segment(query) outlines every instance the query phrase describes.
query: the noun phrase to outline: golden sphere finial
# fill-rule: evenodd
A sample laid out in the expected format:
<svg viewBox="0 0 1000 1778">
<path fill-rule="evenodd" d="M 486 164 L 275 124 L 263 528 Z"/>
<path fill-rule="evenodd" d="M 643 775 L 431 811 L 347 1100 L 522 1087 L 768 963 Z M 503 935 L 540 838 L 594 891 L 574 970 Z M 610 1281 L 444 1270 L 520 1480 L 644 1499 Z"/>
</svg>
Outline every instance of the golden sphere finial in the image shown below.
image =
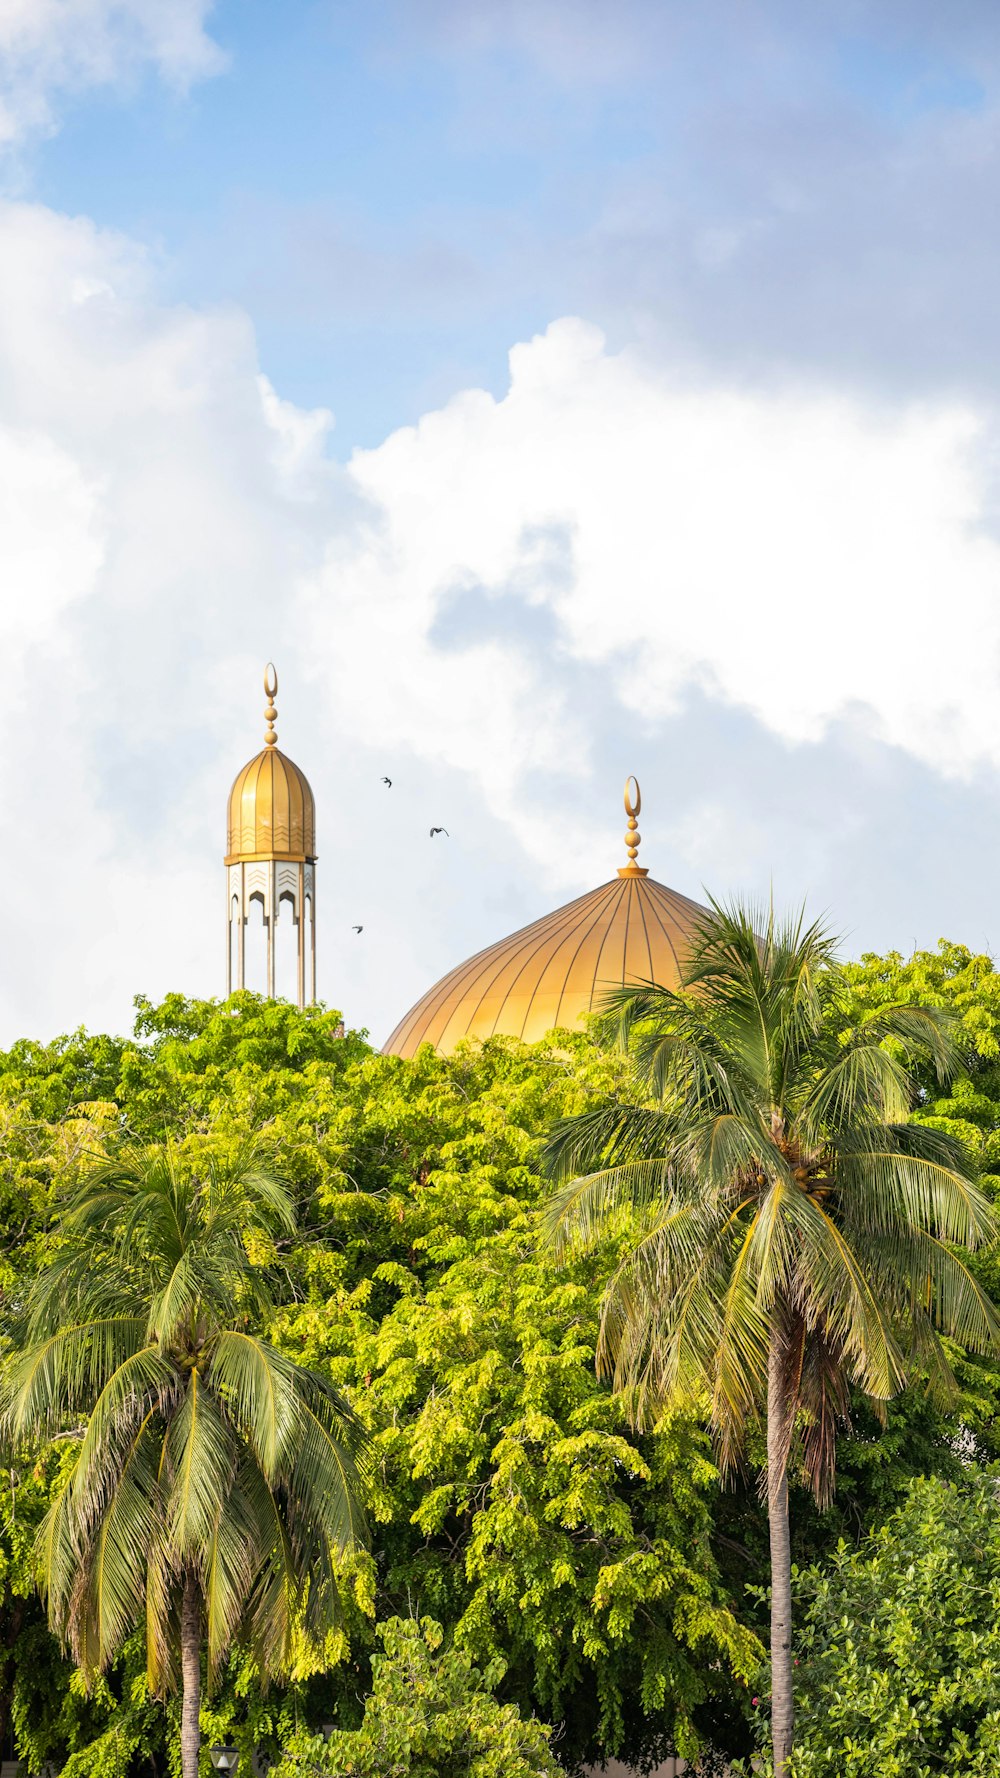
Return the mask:
<svg viewBox="0 0 1000 1778">
<path fill-rule="evenodd" d="M 624 841 L 627 850 L 628 864 L 619 870 L 619 876 L 644 876 L 649 873 L 637 864 L 637 854 L 641 839 L 636 818 L 641 808 L 641 794 L 637 779 L 631 774 L 626 780 L 624 792 L 624 805 L 628 820 Z"/>
<path fill-rule="evenodd" d="M 268 701 L 265 711 L 265 718 L 267 725 L 265 736 L 265 744 L 269 747 L 275 746 L 277 741 L 276 731 L 274 725 L 277 713 L 274 701 L 278 688 L 278 677 L 273 663 L 268 662 L 265 668 L 264 679 L 264 690 Z"/>
</svg>

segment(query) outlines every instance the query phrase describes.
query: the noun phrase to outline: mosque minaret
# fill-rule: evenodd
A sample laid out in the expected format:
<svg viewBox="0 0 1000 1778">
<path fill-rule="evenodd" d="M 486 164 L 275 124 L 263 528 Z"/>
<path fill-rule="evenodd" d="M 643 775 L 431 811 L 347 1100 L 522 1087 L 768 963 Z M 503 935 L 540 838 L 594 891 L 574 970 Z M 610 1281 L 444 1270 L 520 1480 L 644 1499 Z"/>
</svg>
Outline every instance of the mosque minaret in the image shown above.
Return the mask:
<svg viewBox="0 0 1000 1778">
<path fill-rule="evenodd" d="M 226 867 L 227 889 L 228 992 L 245 987 L 247 944 L 257 924 L 250 919 L 253 903 L 261 905 L 266 953 L 266 993 L 275 996 L 277 922 L 284 911 L 291 916 L 296 931 L 297 1003 L 301 1009 L 308 1001 L 316 999 L 316 888 L 315 803 L 310 785 L 301 770 L 278 749 L 275 725 L 278 682 L 275 669 L 269 662 L 264 675 L 266 733 L 264 748 L 239 773 L 229 794 Z"/>
</svg>

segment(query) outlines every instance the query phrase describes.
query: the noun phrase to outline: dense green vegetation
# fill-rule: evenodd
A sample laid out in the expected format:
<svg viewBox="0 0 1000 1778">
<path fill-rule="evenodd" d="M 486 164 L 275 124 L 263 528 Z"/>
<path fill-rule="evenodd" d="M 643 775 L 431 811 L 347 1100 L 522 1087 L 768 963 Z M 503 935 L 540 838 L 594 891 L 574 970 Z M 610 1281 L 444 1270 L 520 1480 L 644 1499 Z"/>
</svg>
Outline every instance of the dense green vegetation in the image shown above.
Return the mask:
<svg viewBox="0 0 1000 1778">
<path fill-rule="evenodd" d="M 72 1439 L 76 1457 L 58 1487 L 39 1533 L 35 1562 L 51 1625 L 68 1645 L 86 1685 L 105 1671 L 133 1632 L 144 1626 L 149 1691 L 159 1698 L 181 1691 L 181 1778 L 198 1778 L 203 1659 L 209 1688 L 218 1680 L 236 1641 L 247 1644 L 263 1682 L 293 1672 L 300 1648 L 323 1653 L 326 1637 L 340 1622 L 339 1568 L 363 1538 L 363 1483 L 354 1458 L 362 1442 L 356 1418 L 322 1372 L 297 1364 L 259 1335 L 274 1310 L 278 1241 L 295 1237 L 296 1227 L 289 1195 L 246 1145 L 227 1166 L 191 1155 L 186 1166 L 173 1144 L 124 1145 L 115 1157 L 88 1170 L 60 1216 L 56 1251 L 32 1280 L 22 1339 L 4 1368 L 4 1441 L 18 1450 L 81 1420 L 86 1427 Z"/>
<path fill-rule="evenodd" d="M 702 1420 L 692 1409 L 639 1436 L 594 1370 L 600 1296 L 616 1251 L 558 1269 L 539 1246 L 542 1144 L 555 1119 L 641 1094 L 623 1059 L 574 1034 L 531 1049 L 501 1039 L 450 1060 L 382 1058 L 328 1013 L 237 996 L 223 1006 L 171 997 L 158 1008 L 141 1003 L 131 1039 L 76 1034 L 48 1045 L 21 1043 L 0 1058 L 0 1314 L 5 1342 L 17 1342 L 33 1280 L 60 1243 L 58 1211 L 94 1166 L 129 1146 L 172 1141 L 183 1165 L 228 1167 L 250 1136 L 293 1199 L 296 1230 L 262 1253 L 275 1297 L 256 1330 L 288 1358 L 317 1370 L 348 1398 L 372 1440 L 371 1553 L 353 1556 L 341 1578 L 342 1619 L 319 1654 L 301 1648 L 287 1686 L 262 1688 L 250 1646 L 239 1642 L 202 1716 L 207 1737 L 277 1751 L 329 1722 L 374 1757 L 364 1718 L 376 1657 L 388 1701 L 400 1663 L 420 1659 L 448 1709 L 475 1725 L 500 1709 L 512 1747 L 545 1770 L 531 1717 L 554 1727 L 552 1753 L 567 1766 L 605 1750 L 635 1756 L 710 1743 L 746 1753 L 768 1701 L 760 1669 L 766 1628 L 767 1529 L 752 1473 L 763 1452 L 751 1431 L 746 1475 L 723 1489 Z M 135 1636 L 89 1693 L 48 1629 L 34 1588 L 33 1535 L 77 1456 L 74 1438 L 42 1436 L 23 1444 L 0 1481 L 0 1736 L 12 1733 L 33 1770 L 69 1755 L 68 1778 L 166 1773 L 177 1719 L 147 1695 L 144 1639 Z M 1000 1364 L 955 1352 L 957 1398 L 937 1405 L 918 1383 L 889 1406 L 887 1428 L 860 1402 L 838 1436 L 838 1495 L 823 1513 L 792 1473 L 793 1558 L 825 1569 L 841 1538 L 850 1551 L 907 1499 L 912 1476 L 960 1479 L 968 1462 L 1000 1457 Z M 1000 980 L 989 961 L 952 946 L 911 961 L 869 958 L 849 968 L 849 1019 L 901 998 L 954 1006 L 970 1038 L 968 1069 L 945 1095 L 925 1070 L 920 1120 L 969 1144 L 992 1190 L 1000 1165 Z M 440 1651 L 423 1644 L 379 1640 L 392 1620 L 432 1619 L 444 1633 Z M 972 1262 L 983 1286 L 1000 1301 L 999 1261 L 990 1253 Z"/>
<path fill-rule="evenodd" d="M 316 1735 L 295 1732 L 277 1778 L 299 1778 L 303 1772 L 317 1778 L 353 1773 L 358 1778 L 559 1778 L 560 1769 L 550 1750 L 551 1731 L 536 1720 L 524 1721 L 514 1706 L 498 1703 L 493 1691 L 504 1675 L 503 1662 L 496 1658 L 482 1671 L 477 1669 L 468 1653 L 452 1644 L 442 1649 L 443 1629 L 435 1621 L 393 1618 L 379 1628 L 378 1637 L 384 1651 L 372 1657 L 372 1687 L 359 1728 Z"/>
<path fill-rule="evenodd" d="M 798 1641 L 797 1688 L 802 1731 L 794 1764 L 796 1778 L 957 1778 L 986 1778 L 1000 1769 L 1000 1521 L 996 1510 L 1000 1475 L 972 1471 L 957 1487 L 934 1477 L 914 1482 L 888 1523 L 856 1549 L 843 1544 L 822 1564 L 801 1575 L 798 1591 L 806 1607 Z"/>
<path fill-rule="evenodd" d="M 1000 1230 L 968 1147 L 950 1132 L 910 1119 L 922 1096 L 910 1068 L 921 1057 L 942 1084 L 962 1071 L 961 1023 L 944 1008 L 897 1001 L 850 1020 L 852 994 L 823 927 L 739 907 L 717 907 L 695 937 L 678 992 L 654 985 L 622 987 L 608 1009 L 646 1094 L 643 1104 L 609 1102 L 559 1122 L 545 1153 L 562 1180 L 545 1213 L 552 1244 L 565 1256 L 626 1243 L 602 1300 L 597 1360 L 639 1425 L 654 1426 L 677 1401 L 702 1400 L 725 1472 L 744 1462 L 751 1429 L 765 1428 L 771 1595 L 770 1685 L 773 1767 L 777 1778 L 787 1778 L 794 1747 L 793 1626 L 788 1476 L 796 1457 L 819 1507 L 828 1505 L 835 1489 L 837 1428 L 847 1417 L 852 1389 L 880 1410 L 918 1376 L 946 1400 L 956 1389 L 945 1338 L 990 1355 L 1000 1349 L 1000 1317 L 959 1254 L 994 1245 Z"/>
</svg>

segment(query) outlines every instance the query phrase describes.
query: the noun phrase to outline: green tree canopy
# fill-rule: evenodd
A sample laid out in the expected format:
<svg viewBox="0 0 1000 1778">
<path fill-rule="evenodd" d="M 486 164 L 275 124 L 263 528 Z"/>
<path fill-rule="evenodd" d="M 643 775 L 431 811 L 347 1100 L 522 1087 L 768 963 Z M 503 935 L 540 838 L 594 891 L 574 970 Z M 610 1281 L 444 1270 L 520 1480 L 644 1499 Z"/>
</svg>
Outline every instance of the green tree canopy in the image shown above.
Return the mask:
<svg viewBox="0 0 1000 1778">
<path fill-rule="evenodd" d="M 479 1671 L 468 1654 L 452 1646 L 442 1648 L 442 1626 L 430 1620 L 390 1619 L 379 1631 L 380 1652 L 372 1659 L 372 1687 L 359 1728 L 352 1731 L 335 1731 L 327 1737 L 295 1737 L 289 1757 L 279 1765 L 275 1778 L 558 1778 L 562 1770 L 550 1750 L 551 1731 L 536 1720 L 523 1720 L 514 1706 L 497 1702 L 493 1691 L 503 1676 L 503 1662 L 495 1658 Z"/>
<path fill-rule="evenodd" d="M 931 1477 L 914 1481 L 888 1523 L 855 1548 L 842 1543 L 826 1562 L 799 1575 L 796 1585 L 805 1607 L 797 1640 L 796 1686 L 799 1724 L 793 1778 L 964 1778 L 990 1778 L 1000 1767 L 1000 1519 L 997 1508 L 1000 1474 L 969 1470 L 958 1487 Z"/>
<path fill-rule="evenodd" d="M 641 1423 L 653 1423 L 664 1408 L 703 1395 L 726 1467 L 741 1459 L 750 1430 L 765 1419 L 771 1559 L 772 1724 L 776 1773 L 786 1774 L 792 1746 L 791 1566 L 787 1473 L 796 1428 L 802 1426 L 805 1470 L 821 1503 L 832 1492 L 838 1420 L 847 1416 L 849 1383 L 878 1404 L 889 1400 L 915 1372 L 946 1393 L 955 1387 L 942 1332 L 975 1349 L 994 1351 L 1000 1337 L 1000 1316 L 954 1250 L 994 1241 L 998 1224 L 966 1150 L 951 1134 L 909 1120 L 920 1093 L 893 1048 L 925 1055 L 943 1081 L 959 1069 L 947 1013 L 900 1001 L 877 1009 L 851 1031 L 837 1006 L 844 993 L 832 937 L 820 928 L 751 908 L 712 906 L 697 935 L 679 993 L 651 986 L 622 989 L 612 1000 L 617 1028 L 650 1098 L 645 1104 L 612 1103 L 563 1122 L 549 1144 L 550 1165 L 567 1181 L 552 1199 L 548 1222 L 556 1250 L 571 1255 L 626 1236 L 625 1251 L 604 1292 L 598 1360 Z"/>
<path fill-rule="evenodd" d="M 201 1173 L 183 1166 L 171 1147 L 131 1149 L 89 1172 L 63 1212 L 58 1250 L 32 1284 L 23 1343 L 10 1358 L 4 1377 L 5 1424 L 15 1444 L 62 1432 L 73 1416 L 85 1415 L 77 1454 L 40 1528 L 35 1550 L 52 1626 L 68 1643 L 85 1680 L 105 1670 L 145 1614 L 149 1689 L 156 1696 L 183 1686 L 181 1745 L 184 1778 L 197 1778 L 201 1648 L 205 1641 L 209 1685 L 217 1679 L 236 1635 L 250 1640 L 261 1678 L 289 1671 L 296 1633 L 321 1640 L 339 1612 L 336 1553 L 355 1546 L 361 1527 L 353 1416 L 327 1379 L 285 1358 L 256 1332 L 274 1302 L 261 1252 L 295 1228 L 286 1191 L 245 1152 L 225 1171 L 210 1159 Z"/>
<path fill-rule="evenodd" d="M 695 1411 L 639 1435 L 593 1369 L 600 1293 L 621 1252 L 613 1245 L 561 1272 L 537 1248 L 541 1144 L 552 1120 L 613 1101 L 642 1102 L 625 1059 L 572 1032 L 530 1049 L 505 1039 L 449 1057 L 382 1058 L 323 1008 L 297 1009 L 244 994 L 222 1004 L 171 996 L 158 1008 L 142 1002 L 132 1037 L 81 1034 L 0 1054 L 0 1334 L 10 1342 L 35 1273 L 53 1260 L 61 1237 L 52 1213 L 92 1166 L 130 1144 L 171 1140 L 184 1166 L 230 1168 L 250 1136 L 285 1180 L 296 1211 L 296 1233 L 254 1249 L 276 1303 L 256 1331 L 287 1358 L 314 1368 L 347 1396 L 373 1439 L 373 1557 L 358 1555 L 342 1576 L 343 1625 L 326 1647 L 331 1667 L 263 1692 L 250 1649 L 239 1643 L 202 1718 L 207 1736 L 277 1753 L 295 1722 L 359 1724 L 376 1644 L 372 1619 L 428 1613 L 481 1670 L 496 1656 L 506 1664 L 497 1699 L 558 1725 L 560 1757 L 643 1756 L 708 1739 L 736 1753 L 743 1741 L 761 1605 L 747 1587 L 767 1578 L 767 1525 L 752 1481 L 723 1488 Z M 144 1778 L 167 1771 L 163 1731 L 176 1729 L 176 1707 L 149 1704 L 142 1630 L 86 1694 L 33 1600 L 33 1535 L 77 1454 L 71 1441 L 42 1437 L 21 1452 L 0 1485 L 0 1734 L 13 1716 L 19 1750 L 38 1771 L 49 1758 L 76 1778 Z M 839 1493 L 830 1512 L 815 1511 L 793 1476 L 795 1553 L 806 1564 L 822 1559 L 841 1535 L 852 1545 L 899 1503 L 914 1472 L 960 1476 L 963 1450 L 1000 1454 L 1000 1366 L 954 1351 L 962 1393 L 952 1406 L 936 1405 L 918 1384 L 887 1405 L 887 1428 L 856 1398 L 852 1432 L 838 1432 Z M 988 961 L 952 945 L 917 960 L 869 958 L 845 968 L 844 1026 L 897 999 L 933 1000 L 958 1012 L 972 1044 L 969 1071 L 945 1091 L 917 1058 L 918 1118 L 945 1118 L 974 1091 L 982 1167 L 1000 1130 L 1000 1087 L 988 1047 L 999 1027 L 1000 981 Z M 969 1264 L 995 1299 L 994 1261 L 974 1255 Z M 764 1455 L 752 1434 L 750 1462 Z"/>
</svg>

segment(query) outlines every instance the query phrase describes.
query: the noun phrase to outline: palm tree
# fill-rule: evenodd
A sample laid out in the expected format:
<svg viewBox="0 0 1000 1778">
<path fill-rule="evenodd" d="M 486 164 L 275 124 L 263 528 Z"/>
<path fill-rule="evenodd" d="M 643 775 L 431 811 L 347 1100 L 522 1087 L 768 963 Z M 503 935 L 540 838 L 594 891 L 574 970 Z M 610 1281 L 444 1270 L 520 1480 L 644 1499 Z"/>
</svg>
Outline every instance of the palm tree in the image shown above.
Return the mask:
<svg viewBox="0 0 1000 1778">
<path fill-rule="evenodd" d="M 197 1778 L 202 1647 L 211 1688 L 236 1637 L 252 1646 L 263 1678 L 286 1671 L 295 1636 L 321 1637 L 338 1615 L 336 1556 L 361 1539 L 356 1425 L 348 1408 L 323 1378 L 293 1362 L 253 1332 L 273 1304 L 275 1239 L 295 1232 L 291 1199 L 248 1150 L 225 1168 L 208 1163 L 199 1174 L 170 1146 L 129 1149 L 89 1174 L 64 1211 L 60 1254 L 39 1276 L 28 1305 L 26 1345 L 7 1365 L 3 1410 L 8 1437 L 23 1444 L 87 1416 L 74 1465 L 40 1529 L 36 1559 L 51 1622 L 88 1678 L 104 1668 L 145 1617 L 149 1685 L 156 1696 L 182 1687 L 181 1750 L 183 1778 Z"/>
<path fill-rule="evenodd" d="M 847 1030 L 834 941 L 823 927 L 714 902 L 697 937 L 678 993 L 651 984 L 621 989 L 608 1000 L 607 1026 L 632 1053 L 646 1102 L 609 1104 L 564 1121 L 552 1132 L 547 1161 L 558 1183 L 548 1208 L 547 1236 L 565 1257 L 606 1240 L 625 1247 L 603 1298 L 597 1363 L 626 1397 L 637 1424 L 650 1425 L 669 1401 L 705 1399 L 724 1472 L 741 1462 L 750 1430 L 765 1420 L 772 1587 L 771 1619 L 772 1735 L 775 1774 L 787 1774 L 793 1734 L 788 1466 L 795 1436 L 800 1433 L 804 1474 L 822 1505 L 835 1485 L 835 1428 L 847 1415 L 850 1387 L 883 1405 L 917 1372 L 945 1391 L 955 1386 L 942 1335 L 975 1349 L 993 1348 L 1000 1335 L 998 1315 L 954 1250 L 994 1240 L 998 1226 L 962 1146 L 938 1131 L 907 1121 L 919 1096 L 905 1064 L 920 1052 L 945 1079 L 960 1063 L 953 1031 L 942 1011 L 894 1005 Z"/>
</svg>

